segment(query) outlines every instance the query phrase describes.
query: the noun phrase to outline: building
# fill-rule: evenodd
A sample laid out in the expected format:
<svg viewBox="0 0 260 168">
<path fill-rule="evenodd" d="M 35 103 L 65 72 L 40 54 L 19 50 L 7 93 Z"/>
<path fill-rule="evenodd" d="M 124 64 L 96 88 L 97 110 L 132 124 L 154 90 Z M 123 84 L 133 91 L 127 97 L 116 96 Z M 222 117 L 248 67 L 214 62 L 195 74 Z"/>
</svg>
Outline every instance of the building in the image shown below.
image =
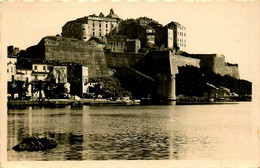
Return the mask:
<svg viewBox="0 0 260 168">
<path fill-rule="evenodd" d="M 141 47 L 141 43 L 139 39 L 127 39 L 126 44 L 126 50 L 124 51 L 129 52 L 131 52 L 138 53 Z"/>
<path fill-rule="evenodd" d="M 93 36 L 86 42 L 89 44 L 94 47 L 94 45 L 96 49 L 97 48 L 101 50 L 103 50 L 105 48 L 106 44 L 106 38 L 105 37 L 101 38 L 103 37 L 93 37 Z"/>
<path fill-rule="evenodd" d="M 32 71 L 31 69 L 26 68 L 18 66 L 16 66 L 16 75 L 15 79 L 18 80 L 27 82 L 27 83 L 31 81 L 32 77 L 31 75 Z"/>
<path fill-rule="evenodd" d="M 113 52 L 124 52 L 126 50 L 126 46 L 127 36 L 125 35 L 108 35 L 107 37 L 106 35 L 107 43 L 107 48 L 111 50 Z"/>
<path fill-rule="evenodd" d="M 140 17 L 136 19 L 136 22 L 141 25 L 148 25 L 152 23 L 156 24 L 160 24 L 159 23 L 151 18 L 149 18 L 145 16 L 144 17 Z"/>
<path fill-rule="evenodd" d="M 89 79 L 89 68 L 85 66 L 78 64 L 72 64 L 67 67 L 68 69 L 68 81 L 70 84 L 70 95 L 73 96 L 83 97 L 83 94 L 87 92 L 87 86 Z"/>
<path fill-rule="evenodd" d="M 142 24 L 139 24 L 136 20 L 132 19 L 128 19 L 128 20 L 121 22 L 116 29 L 114 29 L 111 33 L 111 35 L 125 35 L 129 38 L 127 39 L 139 39 L 142 47 L 150 47 L 154 45 L 155 43 L 155 31 L 151 26 Z"/>
<path fill-rule="evenodd" d="M 63 83 L 63 84 L 67 83 L 67 66 L 53 66 L 53 75 L 55 79 L 55 82 L 58 83 Z"/>
<path fill-rule="evenodd" d="M 138 53 L 138 52 L 141 47 L 141 43 L 139 39 L 127 39 L 129 38 L 125 35 L 108 35 L 107 37 L 106 35 L 107 44 L 107 48 L 111 50 L 113 52 L 131 52 Z"/>
<path fill-rule="evenodd" d="M 75 38 L 79 40 L 88 41 L 92 36 L 97 37 L 102 37 L 110 33 L 121 21 L 121 19 L 114 13 L 113 9 L 111 9 L 109 14 L 105 17 L 103 13 L 101 13 L 97 16 L 95 14 L 76 19 L 77 20 L 70 21 L 65 24 L 62 28 L 62 36 L 65 37 L 71 38 Z"/>
<path fill-rule="evenodd" d="M 87 86 L 89 82 L 88 67 L 84 66 L 82 66 L 82 94 L 88 93 L 87 92 L 88 87 Z"/>
<path fill-rule="evenodd" d="M 164 26 L 160 24 L 152 22 L 148 25 L 151 26 L 155 31 L 155 44 L 160 47 L 163 48 L 172 48 L 174 47 L 173 40 L 174 38 L 173 33 L 173 29 L 168 28 L 168 26 Z"/>
<path fill-rule="evenodd" d="M 32 66 L 32 71 L 31 76 L 32 74 L 32 80 L 39 81 L 39 80 L 44 81 L 48 75 L 49 74 L 51 65 L 43 63 L 33 63 Z"/>
<path fill-rule="evenodd" d="M 11 82 L 15 80 L 16 72 L 16 66 L 13 62 L 9 62 L 8 64 L 7 62 L 7 74 L 8 82 Z"/>
<path fill-rule="evenodd" d="M 186 31 L 186 27 L 185 27 L 182 25 L 176 22 L 172 22 L 174 21 L 171 22 L 164 27 L 168 27 L 166 28 L 171 29 L 174 31 L 172 31 L 173 35 L 173 45 L 176 49 L 178 47 L 181 51 L 185 51 L 186 49 L 186 35 L 187 37 Z M 169 35 L 171 34 L 171 31 L 168 31 Z"/>
</svg>

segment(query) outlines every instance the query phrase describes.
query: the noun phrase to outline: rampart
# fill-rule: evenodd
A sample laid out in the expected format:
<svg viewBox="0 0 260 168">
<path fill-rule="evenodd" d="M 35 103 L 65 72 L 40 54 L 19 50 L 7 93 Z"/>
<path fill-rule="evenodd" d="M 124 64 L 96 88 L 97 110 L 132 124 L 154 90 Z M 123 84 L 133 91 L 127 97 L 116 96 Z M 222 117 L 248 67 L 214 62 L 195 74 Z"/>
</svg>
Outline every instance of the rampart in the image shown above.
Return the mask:
<svg viewBox="0 0 260 168">
<path fill-rule="evenodd" d="M 144 58 L 146 54 L 142 53 L 138 53 L 124 52 L 105 52 L 106 62 L 107 62 L 107 66 L 112 68 L 115 67 L 133 66 L 139 62 L 140 60 Z"/>
<path fill-rule="evenodd" d="M 202 69 L 207 70 L 213 71 L 215 73 L 222 75 L 222 76 L 227 75 L 239 79 L 240 77 L 239 73 L 238 66 L 237 64 L 230 64 L 225 62 L 225 56 L 220 54 L 192 54 L 191 57 L 200 59 L 200 65 Z"/>
<path fill-rule="evenodd" d="M 37 48 L 41 51 L 45 50 L 43 51 L 45 52 L 40 52 L 40 56 L 39 54 L 38 57 L 47 59 L 48 60 L 53 60 L 63 62 L 70 62 L 79 63 L 83 65 L 88 67 L 89 71 L 89 77 L 100 77 L 109 76 L 112 74 L 112 70 L 107 67 L 107 65 L 105 55 L 103 49 L 97 45 L 93 45 L 90 43 L 81 41 L 74 39 L 61 37 L 51 36 L 47 36 L 42 39 L 37 46 Z"/>
</svg>

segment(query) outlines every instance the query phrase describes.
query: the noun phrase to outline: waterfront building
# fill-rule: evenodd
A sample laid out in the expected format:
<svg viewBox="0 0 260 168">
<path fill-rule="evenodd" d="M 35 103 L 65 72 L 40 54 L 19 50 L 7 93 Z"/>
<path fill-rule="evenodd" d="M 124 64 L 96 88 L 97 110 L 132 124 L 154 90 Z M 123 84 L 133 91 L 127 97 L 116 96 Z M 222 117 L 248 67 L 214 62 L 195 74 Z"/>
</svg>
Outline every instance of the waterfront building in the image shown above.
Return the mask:
<svg viewBox="0 0 260 168">
<path fill-rule="evenodd" d="M 31 81 L 32 77 L 31 75 L 32 71 L 33 70 L 24 67 L 16 66 L 16 75 L 15 79 L 18 80 L 27 82 L 27 83 Z"/>
<path fill-rule="evenodd" d="M 56 83 L 63 83 L 63 84 L 67 83 L 67 66 L 53 66 L 53 73 L 55 80 Z"/>
<path fill-rule="evenodd" d="M 7 62 L 7 78 L 8 82 L 11 82 L 15 80 L 16 72 L 16 67 L 15 62 L 14 64 L 11 60 L 8 64 Z"/>
<path fill-rule="evenodd" d="M 88 93 L 87 92 L 87 85 L 89 81 L 88 68 L 89 67 L 83 66 L 82 67 L 82 94 Z"/>
<path fill-rule="evenodd" d="M 174 30 L 172 31 L 173 35 L 173 45 L 176 49 L 178 47 L 181 51 L 185 51 L 186 49 L 186 43 L 187 45 L 186 40 L 187 35 L 186 32 L 186 27 L 185 27 L 182 25 L 176 22 L 173 22 L 173 21 L 168 24 L 165 26 L 169 29 L 170 29 Z M 169 34 L 171 33 L 169 30 Z"/>
<path fill-rule="evenodd" d="M 86 94 L 87 90 L 87 85 L 89 81 L 89 68 L 86 66 L 78 64 L 73 64 L 67 67 L 68 71 L 67 77 L 68 75 L 68 81 L 70 84 L 70 95 L 75 96 L 82 97 L 85 92 Z"/>
<path fill-rule="evenodd" d="M 65 24 L 62 28 L 62 36 L 64 37 L 75 38 L 79 40 L 88 41 L 92 36 L 97 37 L 102 37 L 110 33 L 121 21 L 121 19 L 114 13 L 113 9 L 111 9 L 109 14 L 105 17 L 103 13 L 101 13 L 97 16 L 95 14 L 76 19 L 77 20 L 70 21 Z"/>
<path fill-rule="evenodd" d="M 51 65 L 43 63 L 32 63 L 32 79 L 37 81 L 39 80 L 44 81 L 48 75 L 49 74 Z"/>
</svg>

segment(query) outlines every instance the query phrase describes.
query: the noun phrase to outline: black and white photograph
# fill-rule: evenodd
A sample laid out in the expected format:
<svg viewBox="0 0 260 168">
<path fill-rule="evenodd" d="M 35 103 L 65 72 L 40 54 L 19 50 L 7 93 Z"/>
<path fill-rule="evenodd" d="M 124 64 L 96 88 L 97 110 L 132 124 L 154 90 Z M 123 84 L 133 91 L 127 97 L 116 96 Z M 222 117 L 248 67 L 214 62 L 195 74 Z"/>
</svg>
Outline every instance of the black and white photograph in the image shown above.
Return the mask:
<svg viewBox="0 0 260 168">
<path fill-rule="evenodd" d="M 251 0 L 149 0 L 145 1 L 129 0 L 80 0 L 76 1 L 32 0 L 1 0 L 0 5 L 0 19 L 1 69 L 0 73 L 1 89 L 1 153 L 0 167 L 6 168 L 43 167 L 142 167 L 149 168 L 158 167 L 162 168 L 189 167 L 227 167 L 256 168 L 260 166 L 260 47 L 260 2 Z"/>
</svg>

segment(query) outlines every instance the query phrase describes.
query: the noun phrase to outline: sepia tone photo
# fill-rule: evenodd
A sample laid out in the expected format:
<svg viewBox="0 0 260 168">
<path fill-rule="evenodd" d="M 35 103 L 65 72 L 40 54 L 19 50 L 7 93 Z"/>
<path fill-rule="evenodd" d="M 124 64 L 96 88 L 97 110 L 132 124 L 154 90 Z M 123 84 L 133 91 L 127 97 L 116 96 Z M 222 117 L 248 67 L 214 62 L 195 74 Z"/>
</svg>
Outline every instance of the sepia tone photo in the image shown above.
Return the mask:
<svg viewBox="0 0 260 168">
<path fill-rule="evenodd" d="M 1 64 L 1 138 L 1 167 L 8 167 L 63 167 L 188 167 L 260 167 L 260 162 L 259 87 L 260 3 L 256 1 L 133 1 L 100 1 L 26 1 L 4 1 L 0 2 Z"/>
</svg>

